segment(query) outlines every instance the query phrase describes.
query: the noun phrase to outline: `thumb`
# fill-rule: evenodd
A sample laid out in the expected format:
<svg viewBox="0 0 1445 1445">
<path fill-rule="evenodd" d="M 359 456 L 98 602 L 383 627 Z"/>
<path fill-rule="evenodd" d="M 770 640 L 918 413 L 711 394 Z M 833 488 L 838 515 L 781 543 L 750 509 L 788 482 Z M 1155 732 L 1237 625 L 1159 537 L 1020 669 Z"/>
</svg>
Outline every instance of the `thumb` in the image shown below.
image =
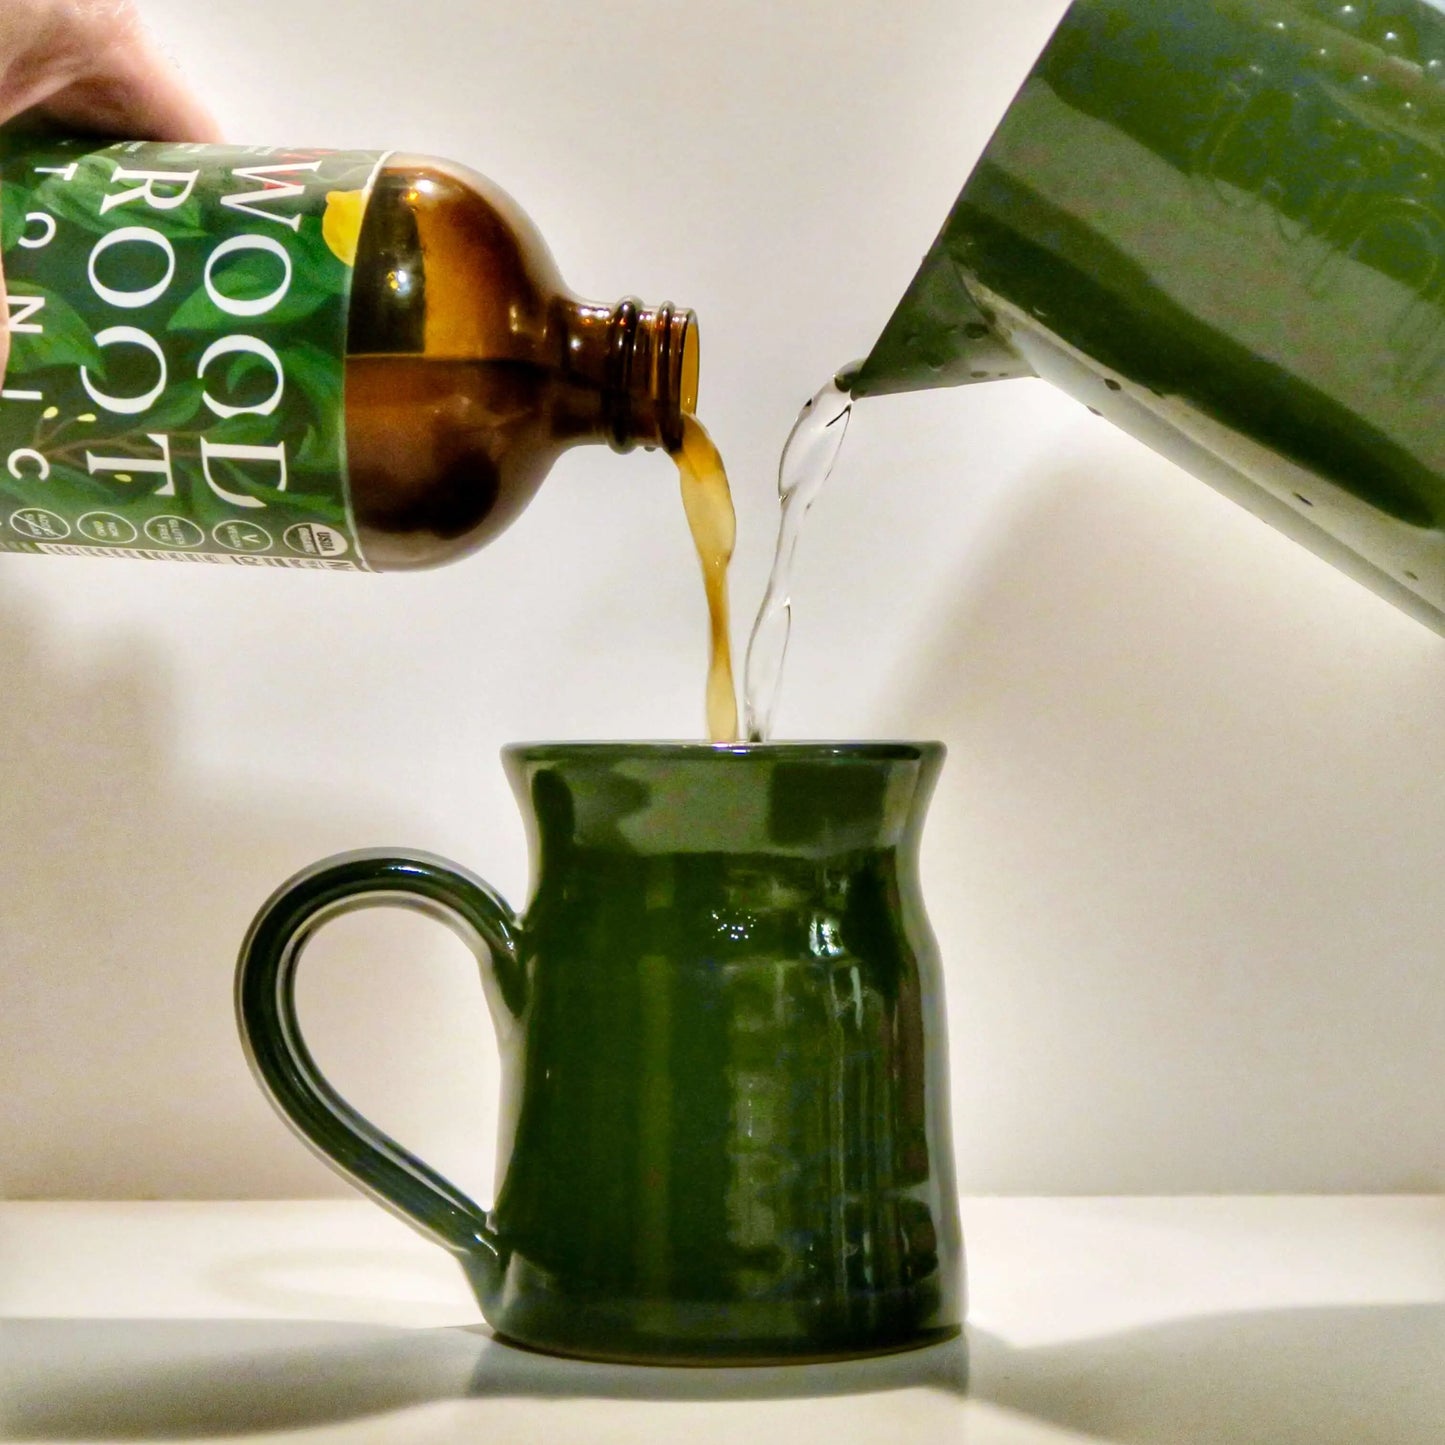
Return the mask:
<svg viewBox="0 0 1445 1445">
<path fill-rule="evenodd" d="M 126 25 L 107 43 L 100 45 L 83 73 L 48 94 L 37 108 L 52 120 L 96 132 L 143 139 L 206 142 L 221 140 L 221 130 L 214 116 L 184 82 L 174 66 L 139 25 Z"/>
</svg>

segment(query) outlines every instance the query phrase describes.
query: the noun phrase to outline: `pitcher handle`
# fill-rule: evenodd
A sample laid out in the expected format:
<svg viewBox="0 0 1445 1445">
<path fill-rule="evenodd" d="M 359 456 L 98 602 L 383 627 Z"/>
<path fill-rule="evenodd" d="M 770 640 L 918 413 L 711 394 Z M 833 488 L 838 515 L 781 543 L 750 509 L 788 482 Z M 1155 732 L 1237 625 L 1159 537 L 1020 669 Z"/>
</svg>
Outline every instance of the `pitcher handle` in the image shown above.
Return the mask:
<svg viewBox="0 0 1445 1445">
<path fill-rule="evenodd" d="M 510 907 L 486 883 L 439 857 L 393 850 L 369 850 L 342 854 L 305 869 L 279 888 L 258 913 L 241 949 L 236 978 L 237 1021 L 251 1067 L 278 1112 L 330 1167 L 436 1242 L 458 1255 L 499 1257 L 500 1243 L 484 1211 L 456 1187 L 351 1108 L 322 1076 L 303 1040 L 295 1010 L 295 975 L 303 948 L 319 926 L 343 913 L 381 904 L 420 910 L 446 923 L 498 975 L 504 997 L 520 979 L 519 944 L 521 925 Z"/>
</svg>

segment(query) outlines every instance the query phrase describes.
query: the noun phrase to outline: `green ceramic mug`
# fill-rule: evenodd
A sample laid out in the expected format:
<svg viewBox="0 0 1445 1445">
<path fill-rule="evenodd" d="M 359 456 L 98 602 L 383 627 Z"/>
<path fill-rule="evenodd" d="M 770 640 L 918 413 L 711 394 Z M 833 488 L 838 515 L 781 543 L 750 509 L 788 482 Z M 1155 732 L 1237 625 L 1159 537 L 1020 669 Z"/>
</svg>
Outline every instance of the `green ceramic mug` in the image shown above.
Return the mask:
<svg viewBox="0 0 1445 1445">
<path fill-rule="evenodd" d="M 354 852 L 314 866 L 283 885 L 258 914 L 242 950 L 236 986 L 239 1024 L 255 1074 L 279 1111 L 333 1168 L 459 1257 L 487 1321 L 505 1338 L 554 1353 L 653 1363 L 765 1363 L 870 1354 L 927 1344 L 958 1332 L 963 1312 L 962 1257 L 949 1126 L 945 1020 L 939 960 L 919 889 L 918 846 L 926 806 L 943 758 L 942 745 L 901 743 L 714 745 L 618 743 L 513 746 L 503 756 L 531 838 L 532 899 L 520 916 L 484 883 L 439 858 L 393 851 Z M 450 924 L 478 954 L 503 1062 L 496 1205 L 483 1209 L 352 1110 L 325 1082 L 304 1044 L 294 1008 L 295 971 L 306 939 L 327 918 L 376 903 L 420 909 Z"/>
</svg>

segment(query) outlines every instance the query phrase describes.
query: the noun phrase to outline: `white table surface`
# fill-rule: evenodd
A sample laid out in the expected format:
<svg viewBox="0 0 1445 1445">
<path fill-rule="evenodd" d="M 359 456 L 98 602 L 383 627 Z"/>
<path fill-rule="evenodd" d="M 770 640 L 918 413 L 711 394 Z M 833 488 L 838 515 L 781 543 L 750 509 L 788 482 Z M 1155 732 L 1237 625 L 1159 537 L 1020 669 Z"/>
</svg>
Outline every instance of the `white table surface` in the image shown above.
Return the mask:
<svg viewBox="0 0 1445 1445">
<path fill-rule="evenodd" d="M 967 1342 L 846 1366 L 713 1370 L 619 1368 L 559 1360 L 514 1350 L 491 1340 L 451 1259 L 366 1201 L 274 1203 L 0 1204 L 0 1441 L 181 1441 L 185 1440 L 586 1445 L 957 1442 L 973 1445 L 1049 1445 L 1085 1441 L 1157 1445 L 1445 1445 L 1445 1198 L 1368 1199 L 964 1200 L 972 1301 Z"/>
</svg>

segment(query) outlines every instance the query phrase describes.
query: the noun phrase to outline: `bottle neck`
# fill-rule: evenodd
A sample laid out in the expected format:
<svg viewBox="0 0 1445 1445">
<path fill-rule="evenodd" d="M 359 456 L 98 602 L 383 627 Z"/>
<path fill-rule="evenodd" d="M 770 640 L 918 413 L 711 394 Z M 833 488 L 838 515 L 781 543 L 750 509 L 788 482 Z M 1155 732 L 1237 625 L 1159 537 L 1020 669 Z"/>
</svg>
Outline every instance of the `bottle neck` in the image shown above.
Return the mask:
<svg viewBox="0 0 1445 1445">
<path fill-rule="evenodd" d="M 665 303 L 652 309 L 629 297 L 610 308 L 561 297 L 554 319 L 561 344 L 559 368 L 566 383 L 596 393 L 600 405 L 598 426 L 613 449 L 624 452 L 638 445 L 676 451 L 682 446 L 682 418 L 695 412 L 698 386 L 698 327 L 694 312 Z"/>
</svg>

